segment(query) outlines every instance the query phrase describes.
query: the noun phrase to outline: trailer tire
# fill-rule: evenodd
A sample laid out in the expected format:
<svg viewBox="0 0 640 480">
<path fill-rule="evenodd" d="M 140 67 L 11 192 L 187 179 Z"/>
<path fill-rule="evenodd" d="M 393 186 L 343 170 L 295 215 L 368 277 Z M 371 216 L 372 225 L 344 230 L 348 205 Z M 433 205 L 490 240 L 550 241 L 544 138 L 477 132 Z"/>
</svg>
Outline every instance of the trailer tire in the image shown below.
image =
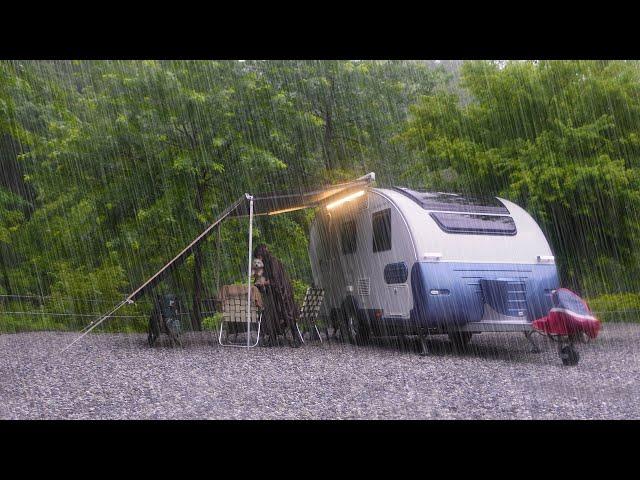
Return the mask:
<svg viewBox="0 0 640 480">
<path fill-rule="evenodd" d="M 466 349 L 472 337 L 472 333 L 470 332 L 457 331 L 453 331 L 448 333 L 449 340 L 453 343 L 455 349 L 461 351 Z"/>
<path fill-rule="evenodd" d="M 370 339 L 370 332 L 369 327 L 352 303 L 347 303 L 343 306 L 342 313 L 342 326 L 344 329 L 345 335 L 349 342 L 354 345 L 366 345 Z"/>
</svg>

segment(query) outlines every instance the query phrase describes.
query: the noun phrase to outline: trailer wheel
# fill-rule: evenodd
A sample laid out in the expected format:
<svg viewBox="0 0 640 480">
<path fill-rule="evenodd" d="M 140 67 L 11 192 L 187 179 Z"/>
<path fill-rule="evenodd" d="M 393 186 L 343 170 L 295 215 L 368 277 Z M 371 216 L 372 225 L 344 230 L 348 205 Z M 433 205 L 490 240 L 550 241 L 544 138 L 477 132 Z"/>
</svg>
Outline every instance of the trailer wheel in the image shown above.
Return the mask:
<svg viewBox="0 0 640 480">
<path fill-rule="evenodd" d="M 359 316 L 355 308 L 348 306 L 343 310 L 343 320 L 342 325 L 346 334 L 346 336 L 351 344 L 356 345 L 363 345 L 369 342 L 370 337 L 370 333 L 368 329 L 368 325 L 365 324 Z"/>
<path fill-rule="evenodd" d="M 449 340 L 453 343 L 454 347 L 458 350 L 462 350 L 466 349 L 472 337 L 472 332 L 453 331 L 448 333 Z"/>
<path fill-rule="evenodd" d="M 580 357 L 578 351 L 571 345 L 566 345 L 560 348 L 560 356 L 562 363 L 566 366 L 573 366 L 578 364 Z"/>
</svg>

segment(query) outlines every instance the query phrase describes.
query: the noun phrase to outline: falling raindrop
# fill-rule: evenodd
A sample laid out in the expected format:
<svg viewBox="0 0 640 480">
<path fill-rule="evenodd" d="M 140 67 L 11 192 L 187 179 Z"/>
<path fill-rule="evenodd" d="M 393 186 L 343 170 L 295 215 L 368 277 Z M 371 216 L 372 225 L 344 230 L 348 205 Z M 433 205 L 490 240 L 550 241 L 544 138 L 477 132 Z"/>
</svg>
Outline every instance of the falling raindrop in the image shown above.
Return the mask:
<svg viewBox="0 0 640 480">
<path fill-rule="evenodd" d="M 1 61 L 0 68 L 0 346 L 4 390 L 0 418 L 637 418 L 640 240 L 640 63 L 633 61 L 109 61 Z M 545 316 L 552 306 L 552 291 L 562 285 L 578 293 L 603 324 L 601 335 L 576 349 L 581 360 L 573 367 L 574 353 L 531 330 L 532 321 Z M 252 263 L 259 244 L 268 247 L 262 265 Z M 258 334 L 277 346 L 265 349 Z M 219 343 L 236 343 L 246 348 L 225 348 Z M 149 335 L 150 316 L 158 329 Z M 303 348 L 288 348 L 300 338 Z"/>
</svg>

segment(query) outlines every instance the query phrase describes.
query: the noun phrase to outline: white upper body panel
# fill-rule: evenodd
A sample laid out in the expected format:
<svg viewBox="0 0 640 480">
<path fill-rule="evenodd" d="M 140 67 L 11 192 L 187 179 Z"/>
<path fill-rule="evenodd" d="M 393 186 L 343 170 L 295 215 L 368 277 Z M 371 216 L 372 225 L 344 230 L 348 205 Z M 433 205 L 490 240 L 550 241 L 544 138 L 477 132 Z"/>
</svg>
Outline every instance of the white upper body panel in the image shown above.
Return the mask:
<svg viewBox="0 0 640 480">
<path fill-rule="evenodd" d="M 439 255 L 442 262 L 503 263 L 537 264 L 539 256 L 552 256 L 551 249 L 543 233 L 537 224 L 527 212 L 515 204 L 503 199 L 499 199 L 508 210 L 515 223 L 517 231 L 516 235 L 485 235 L 448 233 L 441 229 L 433 218 L 429 215 L 430 211 L 426 210 L 412 199 L 392 189 L 371 189 L 392 201 L 398 208 L 405 218 L 414 240 L 418 260 L 426 260 L 428 256 Z"/>
</svg>

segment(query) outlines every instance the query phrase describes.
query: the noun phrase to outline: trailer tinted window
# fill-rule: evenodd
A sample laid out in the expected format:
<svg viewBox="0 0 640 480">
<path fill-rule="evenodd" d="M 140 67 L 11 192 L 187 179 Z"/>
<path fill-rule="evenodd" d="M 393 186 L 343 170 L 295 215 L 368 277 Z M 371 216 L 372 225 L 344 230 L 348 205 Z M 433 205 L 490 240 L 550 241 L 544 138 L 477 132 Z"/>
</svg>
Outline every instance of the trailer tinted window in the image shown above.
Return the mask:
<svg viewBox="0 0 640 480">
<path fill-rule="evenodd" d="M 377 252 L 389 250 L 391 249 L 391 227 L 390 208 L 382 211 L 374 213 L 372 216 L 373 244 L 373 252 Z"/>
<path fill-rule="evenodd" d="M 350 221 L 345 221 L 341 226 L 341 245 L 343 254 L 350 254 L 355 252 L 357 247 L 357 236 L 356 223 L 354 219 Z"/>
<path fill-rule="evenodd" d="M 515 223 L 512 217 L 506 216 L 477 215 L 452 213 L 430 213 L 431 216 L 442 230 L 448 233 L 465 234 L 500 235 L 515 235 L 517 232 Z"/>
<path fill-rule="evenodd" d="M 394 187 L 395 190 L 404 194 L 413 200 L 426 210 L 437 211 L 461 212 L 483 214 L 508 214 L 510 213 L 501 201 L 494 197 L 474 197 L 449 193 L 433 192 L 422 192 L 400 187 Z"/>
</svg>

